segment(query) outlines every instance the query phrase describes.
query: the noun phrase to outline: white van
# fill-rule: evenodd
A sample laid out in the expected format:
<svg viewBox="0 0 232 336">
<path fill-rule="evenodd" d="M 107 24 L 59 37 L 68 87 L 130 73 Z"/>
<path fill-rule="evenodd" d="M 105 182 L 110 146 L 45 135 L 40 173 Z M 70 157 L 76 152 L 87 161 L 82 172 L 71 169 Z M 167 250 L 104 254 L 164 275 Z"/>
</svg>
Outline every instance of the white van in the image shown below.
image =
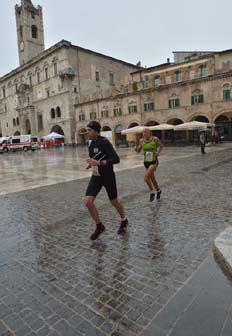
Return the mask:
<svg viewBox="0 0 232 336">
<path fill-rule="evenodd" d="M 29 135 L 21 135 L 17 136 L 11 136 L 6 138 L 8 139 L 4 139 L 0 148 L 1 148 L 1 151 L 6 153 L 10 151 L 14 151 L 21 150 L 26 151 L 31 150 L 33 151 L 40 148 L 37 136 Z"/>
<path fill-rule="evenodd" d="M 9 139 L 9 137 L 0 137 L 0 153 L 3 153 L 3 145 L 6 144 Z"/>
</svg>

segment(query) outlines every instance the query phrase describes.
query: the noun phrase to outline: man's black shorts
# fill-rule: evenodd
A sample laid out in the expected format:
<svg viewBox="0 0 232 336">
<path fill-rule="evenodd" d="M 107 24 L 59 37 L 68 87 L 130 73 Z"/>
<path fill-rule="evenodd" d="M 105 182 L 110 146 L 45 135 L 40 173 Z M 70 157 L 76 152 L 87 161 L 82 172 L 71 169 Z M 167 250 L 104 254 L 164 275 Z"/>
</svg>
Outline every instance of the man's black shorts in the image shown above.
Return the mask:
<svg viewBox="0 0 232 336">
<path fill-rule="evenodd" d="M 86 192 L 86 196 L 95 196 L 95 198 L 100 191 L 103 186 L 104 186 L 108 195 L 109 200 L 113 200 L 117 198 L 117 194 L 116 179 L 114 172 L 113 173 L 106 176 L 94 176 L 93 174 L 89 182 Z"/>
</svg>

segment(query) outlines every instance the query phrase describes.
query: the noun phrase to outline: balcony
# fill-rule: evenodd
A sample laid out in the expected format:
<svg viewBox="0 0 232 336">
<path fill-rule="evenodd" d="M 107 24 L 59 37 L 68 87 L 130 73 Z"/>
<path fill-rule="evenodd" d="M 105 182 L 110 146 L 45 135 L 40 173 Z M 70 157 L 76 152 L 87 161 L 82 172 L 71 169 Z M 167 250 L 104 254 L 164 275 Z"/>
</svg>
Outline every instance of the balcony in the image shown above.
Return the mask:
<svg viewBox="0 0 232 336">
<path fill-rule="evenodd" d="M 75 74 L 74 70 L 70 67 L 69 67 L 67 68 L 66 68 L 62 70 L 59 71 L 58 74 L 60 77 L 61 78 L 63 79 L 68 78 L 70 79 L 74 77 L 75 75 Z"/>
</svg>

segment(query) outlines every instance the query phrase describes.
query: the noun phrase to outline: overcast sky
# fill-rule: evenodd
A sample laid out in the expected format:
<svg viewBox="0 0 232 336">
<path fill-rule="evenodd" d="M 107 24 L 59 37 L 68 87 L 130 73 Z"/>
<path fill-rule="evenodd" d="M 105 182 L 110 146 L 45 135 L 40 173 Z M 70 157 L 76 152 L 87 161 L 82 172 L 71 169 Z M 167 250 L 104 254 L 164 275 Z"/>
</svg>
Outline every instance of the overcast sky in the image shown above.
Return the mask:
<svg viewBox="0 0 232 336">
<path fill-rule="evenodd" d="M 45 39 L 46 49 L 61 40 L 65 39 L 76 45 L 96 51 L 135 64 L 140 60 L 143 66 L 151 66 L 166 62 L 167 57 L 173 60 L 172 50 L 223 50 L 232 48 L 231 25 L 232 0 L 197 0 L 193 1 L 183 0 L 82 0 L 33 0 L 34 6 L 40 4 L 43 8 Z M 16 36 L 16 28 L 14 6 L 22 0 L 1 0 L 0 21 L 0 41 L 1 45 L 0 64 L 0 77 L 18 66 L 18 56 Z"/>
</svg>

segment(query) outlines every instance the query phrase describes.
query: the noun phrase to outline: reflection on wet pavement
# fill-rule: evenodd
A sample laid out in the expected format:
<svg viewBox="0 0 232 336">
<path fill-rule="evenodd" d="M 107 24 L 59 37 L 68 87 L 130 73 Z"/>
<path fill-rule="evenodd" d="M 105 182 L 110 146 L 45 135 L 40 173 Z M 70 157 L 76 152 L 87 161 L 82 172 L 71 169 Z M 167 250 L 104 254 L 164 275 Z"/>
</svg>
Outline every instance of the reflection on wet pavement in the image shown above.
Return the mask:
<svg viewBox="0 0 232 336">
<path fill-rule="evenodd" d="M 41 149 L 40 151 L 32 152 L 19 152 L 0 155 L 0 195 L 11 192 L 19 191 L 58 183 L 70 181 L 90 176 L 91 172 L 86 170 L 86 166 L 87 148 L 55 148 L 51 149 Z M 187 158 L 199 154 L 199 149 L 196 145 L 189 147 L 166 147 L 160 157 L 160 162 L 164 162 L 174 160 L 177 158 Z M 142 155 L 135 153 L 133 148 L 122 148 L 118 150 L 121 160 L 120 164 L 115 166 L 115 171 L 120 171 L 124 169 L 129 169 L 141 166 L 142 164 Z M 213 146 L 206 148 L 209 153 L 216 150 L 221 150 L 226 146 L 231 146 L 229 145 Z"/>
<path fill-rule="evenodd" d="M 85 173 L 85 163 L 86 151 L 77 149 L 42 151 L 35 153 L 14 153 L 0 157 L 1 173 L 1 191 L 6 193 L 0 197 L 0 335 L 15 336 L 156 336 L 160 335 L 191 336 L 191 330 L 199 330 L 196 320 L 201 318 L 208 323 L 204 325 L 204 336 L 217 336 L 213 331 L 221 330 L 218 336 L 229 335 L 232 318 L 232 288 L 211 259 L 213 239 L 231 223 L 232 209 L 232 195 L 231 173 L 232 145 L 228 144 L 207 148 L 207 155 L 201 156 L 199 147 L 165 148 L 157 174 L 163 190 L 161 201 L 149 203 L 147 191 L 143 180 L 142 156 L 135 154 L 131 149 L 119 150 L 122 159 L 117 176 L 119 195 L 123 202 L 129 221 L 129 233 L 122 237 L 117 235 L 119 220 L 115 214 L 115 209 L 110 207 L 105 191 L 101 192 L 96 202 L 107 230 L 98 241 L 92 243 L 89 238 L 94 228 L 93 223 L 82 202 L 88 180 L 81 178 Z M 40 188 L 29 189 L 33 186 L 42 184 Z M 215 322 L 209 333 L 207 328 Z M 21 184 L 16 183 L 20 175 Z M 26 191 L 14 192 L 22 188 Z M 8 178 L 9 185 L 4 189 Z M 133 169 L 126 169 L 139 165 Z"/>
</svg>

